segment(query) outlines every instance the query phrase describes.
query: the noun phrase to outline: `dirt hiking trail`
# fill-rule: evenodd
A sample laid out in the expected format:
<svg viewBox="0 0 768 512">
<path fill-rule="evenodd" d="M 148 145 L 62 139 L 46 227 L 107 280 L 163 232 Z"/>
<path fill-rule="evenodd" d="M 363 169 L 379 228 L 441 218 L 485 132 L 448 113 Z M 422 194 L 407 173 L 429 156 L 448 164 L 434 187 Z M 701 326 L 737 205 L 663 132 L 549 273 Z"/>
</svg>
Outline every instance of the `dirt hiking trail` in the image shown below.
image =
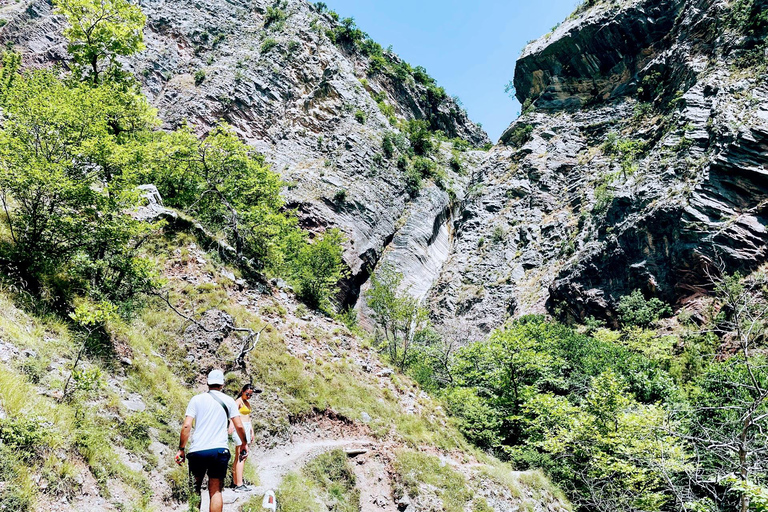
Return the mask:
<svg viewBox="0 0 768 512">
<path fill-rule="evenodd" d="M 224 512 L 236 512 L 253 497 L 261 498 L 268 490 L 276 490 L 287 472 L 300 470 L 305 464 L 315 457 L 327 451 L 335 449 L 365 453 L 377 444 L 370 437 L 356 436 L 328 438 L 302 435 L 293 437 L 291 441 L 266 450 L 256 447 L 252 449 L 246 464 L 256 465 L 259 478 L 259 486 L 251 485 L 249 491 L 237 492 L 230 488 L 223 490 Z M 382 498 L 377 495 L 370 495 L 366 488 L 378 494 L 378 486 L 360 486 L 362 505 L 372 501 L 379 502 Z M 202 510 L 208 512 L 209 497 L 205 488 L 202 493 Z M 379 506 L 374 510 L 385 510 Z M 368 509 L 364 505 L 363 510 Z"/>
</svg>

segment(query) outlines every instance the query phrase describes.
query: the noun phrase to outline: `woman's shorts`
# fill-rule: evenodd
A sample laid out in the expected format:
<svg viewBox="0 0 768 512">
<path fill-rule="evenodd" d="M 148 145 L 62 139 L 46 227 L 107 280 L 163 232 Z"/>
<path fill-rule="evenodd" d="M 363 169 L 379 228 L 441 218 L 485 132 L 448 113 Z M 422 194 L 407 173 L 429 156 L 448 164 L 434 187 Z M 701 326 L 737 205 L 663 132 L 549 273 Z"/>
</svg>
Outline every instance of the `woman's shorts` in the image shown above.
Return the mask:
<svg viewBox="0 0 768 512">
<path fill-rule="evenodd" d="M 192 452 L 187 455 L 190 473 L 200 482 L 207 472 L 209 478 L 218 479 L 224 479 L 227 473 L 228 465 L 230 454 L 229 450 L 225 448 L 214 449 Z"/>
<path fill-rule="evenodd" d="M 245 431 L 246 435 L 246 444 L 250 444 L 252 440 L 251 437 L 251 431 L 252 427 L 250 422 L 243 422 L 243 427 Z M 231 435 L 233 441 L 236 447 L 242 445 L 242 441 L 238 435 L 236 429 Z"/>
</svg>

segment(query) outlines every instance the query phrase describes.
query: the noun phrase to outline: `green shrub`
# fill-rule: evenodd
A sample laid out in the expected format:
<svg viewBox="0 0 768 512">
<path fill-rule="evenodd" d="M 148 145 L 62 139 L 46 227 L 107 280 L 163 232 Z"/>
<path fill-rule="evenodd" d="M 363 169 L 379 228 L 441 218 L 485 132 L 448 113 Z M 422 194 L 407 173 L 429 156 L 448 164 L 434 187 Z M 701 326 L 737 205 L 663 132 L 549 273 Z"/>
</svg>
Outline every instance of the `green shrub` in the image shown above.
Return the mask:
<svg viewBox="0 0 768 512">
<path fill-rule="evenodd" d="M 465 170 L 460 157 L 460 156 L 454 151 L 450 160 L 449 165 L 453 171 L 459 174 L 464 174 Z"/>
<path fill-rule="evenodd" d="M 287 18 L 287 14 L 284 10 L 277 6 L 268 6 L 266 11 L 264 24 L 265 28 L 274 25 L 279 28 Z"/>
<path fill-rule="evenodd" d="M 364 111 L 357 109 L 354 114 L 355 119 L 358 123 L 363 124 L 366 122 L 366 115 Z"/>
<path fill-rule="evenodd" d="M 391 159 L 393 157 L 395 150 L 395 146 L 393 140 L 392 133 L 386 133 L 382 140 L 382 148 L 384 155 L 387 159 Z"/>
<path fill-rule="evenodd" d="M 150 434 L 150 428 L 154 426 L 155 422 L 150 414 L 146 412 L 139 412 L 129 415 L 120 425 L 120 430 L 124 441 L 127 447 L 133 451 L 143 451 L 147 449 L 151 441 Z"/>
<path fill-rule="evenodd" d="M 367 38 L 367 34 L 358 28 L 353 18 L 348 17 L 341 20 L 340 24 L 331 30 L 330 38 L 337 44 L 349 47 L 354 47 Z"/>
<path fill-rule="evenodd" d="M 200 85 L 204 81 L 206 77 L 206 73 L 205 70 L 201 69 L 196 71 L 194 75 L 194 79 L 195 85 Z"/>
<path fill-rule="evenodd" d="M 277 41 L 273 38 L 269 37 L 262 42 L 261 49 L 261 53 L 265 53 L 267 52 L 278 45 Z"/>
<path fill-rule="evenodd" d="M 476 391 L 470 388 L 454 388 L 445 395 L 447 406 L 450 413 L 458 419 L 458 428 L 471 442 L 482 448 L 495 448 L 501 444 L 500 429 L 502 422 L 499 412 L 485 401 L 479 398 Z"/>
<path fill-rule="evenodd" d="M 337 229 L 331 229 L 312 243 L 305 244 L 299 251 L 293 266 L 293 280 L 297 287 L 299 296 L 313 307 L 329 308 L 336 284 L 346 275 L 346 268 L 342 258 L 345 236 Z"/>
<path fill-rule="evenodd" d="M 416 197 L 421 189 L 422 185 L 422 176 L 420 172 L 416 170 L 412 167 L 408 167 L 406 171 L 405 178 L 405 189 L 408 194 L 412 197 Z"/>
<path fill-rule="evenodd" d="M 505 133 L 502 138 L 502 142 L 507 145 L 521 146 L 530 140 L 533 132 L 533 126 L 529 124 L 516 124 L 512 130 Z"/>
<path fill-rule="evenodd" d="M 429 159 L 424 157 L 417 156 L 412 159 L 411 164 L 414 171 L 418 173 L 422 178 L 431 178 L 437 176 L 437 165 L 433 161 Z"/>
<path fill-rule="evenodd" d="M 171 498 L 176 501 L 181 502 L 187 501 L 190 497 L 191 493 L 191 483 L 188 468 L 182 466 L 178 466 L 171 469 L 165 473 L 165 478 L 169 485 L 171 492 Z"/>
<path fill-rule="evenodd" d="M 29 416 L 22 416 L 14 418 L 7 418 L 0 420 L 0 441 L 5 445 L 17 451 L 20 456 L 29 457 L 33 457 L 37 452 L 45 447 L 51 439 L 50 438 L 52 425 L 47 421 L 42 418 Z"/>
<path fill-rule="evenodd" d="M 504 241 L 505 237 L 504 229 L 500 226 L 495 226 L 493 230 L 491 239 L 493 243 L 497 244 L 502 242 Z"/>
<path fill-rule="evenodd" d="M 314 483 L 307 478 L 295 472 L 290 472 L 283 479 L 279 487 L 275 492 L 279 512 L 325 512 L 329 509 L 318 502 L 316 497 L 319 491 Z M 243 512 L 261 512 L 261 498 L 254 498 L 251 502 L 247 503 L 243 509 Z"/>
<path fill-rule="evenodd" d="M 641 327 L 648 327 L 654 324 L 661 318 L 672 314 L 672 310 L 669 305 L 654 297 L 647 301 L 640 290 L 635 290 L 629 295 L 621 297 L 617 308 L 621 322 L 625 325 L 633 325 Z"/>
<path fill-rule="evenodd" d="M 341 512 L 357 512 L 359 504 L 359 491 L 356 487 L 356 479 L 348 457 L 344 451 L 338 449 L 320 455 L 308 463 L 303 470 L 304 474 L 315 482 L 331 500 L 330 510 Z"/>
<path fill-rule="evenodd" d="M 432 135 L 430 131 L 428 122 L 423 120 L 411 120 L 404 124 L 403 128 L 409 139 L 412 152 L 418 156 L 427 156 L 432 153 L 435 147 L 432 141 Z"/>
<path fill-rule="evenodd" d="M 597 186 L 594 193 L 595 203 L 592 211 L 597 214 L 605 212 L 613 201 L 614 195 L 608 183 L 602 183 Z"/>
<path fill-rule="evenodd" d="M 333 200 L 336 204 L 340 205 L 344 203 L 346 201 L 347 193 L 346 189 L 338 189 L 334 194 Z"/>
</svg>

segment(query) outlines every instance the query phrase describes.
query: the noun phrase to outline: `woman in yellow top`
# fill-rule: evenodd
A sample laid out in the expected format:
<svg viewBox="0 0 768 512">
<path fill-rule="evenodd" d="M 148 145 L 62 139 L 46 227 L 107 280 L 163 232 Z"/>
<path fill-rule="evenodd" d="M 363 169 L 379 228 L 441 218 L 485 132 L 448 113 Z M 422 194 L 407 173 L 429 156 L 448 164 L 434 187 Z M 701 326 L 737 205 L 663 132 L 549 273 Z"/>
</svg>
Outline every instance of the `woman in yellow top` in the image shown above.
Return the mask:
<svg viewBox="0 0 768 512">
<path fill-rule="evenodd" d="M 246 384 L 241 390 L 235 401 L 237 407 L 240 413 L 240 417 L 246 434 L 245 444 L 249 444 L 253 441 L 254 434 L 250 416 L 251 412 L 251 408 L 249 400 L 255 392 L 261 392 L 261 390 L 255 388 L 250 384 Z M 235 444 L 235 453 L 233 465 L 233 482 L 236 491 L 246 491 L 250 489 L 244 484 L 243 473 L 245 461 L 240 459 L 241 449 L 243 442 L 238 435 L 232 428 L 230 433 Z"/>
</svg>

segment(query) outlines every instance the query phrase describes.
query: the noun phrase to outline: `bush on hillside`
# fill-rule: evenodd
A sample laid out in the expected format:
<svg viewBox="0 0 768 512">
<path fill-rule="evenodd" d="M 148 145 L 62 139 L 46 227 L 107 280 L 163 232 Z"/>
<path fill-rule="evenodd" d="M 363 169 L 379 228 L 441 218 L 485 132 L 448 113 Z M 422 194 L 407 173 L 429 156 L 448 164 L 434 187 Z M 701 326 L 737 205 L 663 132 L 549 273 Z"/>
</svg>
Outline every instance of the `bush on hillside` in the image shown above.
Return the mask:
<svg viewBox="0 0 768 512">
<path fill-rule="evenodd" d="M 618 310 L 620 321 L 625 325 L 632 325 L 642 327 L 649 327 L 656 323 L 659 319 L 672 314 L 671 307 L 655 297 L 647 300 L 639 290 L 635 290 L 629 295 L 622 297 L 619 302 Z"/>
</svg>

